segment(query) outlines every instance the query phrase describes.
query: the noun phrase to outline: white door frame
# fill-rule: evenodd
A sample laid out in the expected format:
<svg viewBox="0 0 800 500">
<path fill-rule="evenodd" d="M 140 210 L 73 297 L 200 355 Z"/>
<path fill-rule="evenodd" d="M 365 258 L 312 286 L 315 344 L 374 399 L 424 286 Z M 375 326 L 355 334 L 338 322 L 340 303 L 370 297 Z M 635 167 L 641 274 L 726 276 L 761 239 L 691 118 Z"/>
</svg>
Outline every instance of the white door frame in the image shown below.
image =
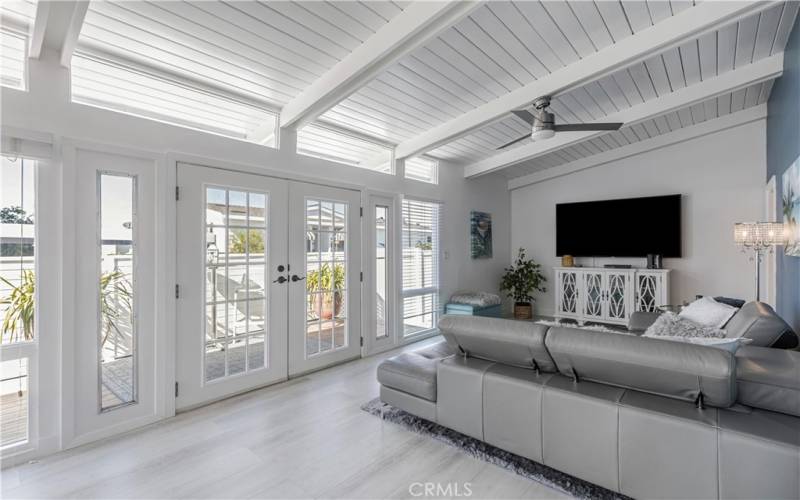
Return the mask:
<svg viewBox="0 0 800 500">
<path fill-rule="evenodd" d="M 164 404 L 171 396 L 159 381 L 166 379 L 164 369 L 169 363 L 165 339 L 169 336 L 164 320 L 165 289 L 167 285 L 165 278 L 167 241 L 163 238 L 166 222 L 164 216 L 165 206 L 162 194 L 167 185 L 160 154 L 147 151 L 77 140 L 65 140 L 62 145 L 64 226 L 63 241 L 65 267 L 62 271 L 62 365 L 61 370 L 62 397 L 61 445 L 65 449 L 113 435 L 157 421 L 170 414 Z M 143 180 L 139 185 L 139 227 L 151 233 L 146 266 L 141 272 L 146 278 L 146 290 L 142 289 L 140 300 L 152 303 L 150 317 L 139 331 L 153 336 L 144 347 L 140 342 L 139 357 L 151 356 L 146 374 L 139 372 L 141 389 L 145 383 L 151 384 L 147 393 L 139 392 L 139 403 L 101 414 L 87 421 L 86 412 L 93 412 L 95 408 L 88 409 L 91 397 L 78 395 L 81 390 L 93 390 L 95 377 L 87 377 L 80 369 L 77 357 L 81 349 L 89 356 L 88 347 L 95 342 L 93 328 L 90 333 L 82 330 L 81 315 L 78 311 L 84 301 L 80 299 L 79 286 L 87 287 L 93 278 L 70 263 L 93 259 L 82 253 L 87 246 L 76 233 L 84 224 L 92 235 L 96 225 L 95 217 L 83 221 L 84 210 L 79 210 L 85 192 L 87 196 L 94 195 L 95 184 L 83 185 L 82 174 L 87 167 L 78 157 L 81 153 L 122 157 L 139 164 L 138 170 Z M 111 160 L 102 170 L 125 171 Z M 149 206 L 142 209 L 142 196 L 146 196 Z M 143 381 L 142 376 L 153 382 Z M 90 243 L 95 244 L 93 236 Z"/>
<path fill-rule="evenodd" d="M 289 360 L 288 365 L 289 377 L 293 377 L 356 358 L 361 357 L 362 295 L 363 262 L 361 258 L 362 242 L 362 219 L 361 215 L 362 192 L 308 182 L 289 182 L 289 229 L 288 234 L 290 274 L 292 278 L 289 284 Z M 307 236 L 306 213 L 306 199 L 317 199 L 327 202 L 342 202 L 348 204 L 346 215 L 346 296 L 345 300 L 346 344 L 340 347 L 320 354 L 309 355 L 306 348 L 307 314 L 306 302 L 307 296 L 306 240 Z"/>
<path fill-rule="evenodd" d="M 186 410 L 257 388 L 286 380 L 287 283 L 274 281 L 279 277 L 284 277 L 286 273 L 277 271 L 278 266 L 287 264 L 286 242 L 288 182 L 283 179 L 179 162 L 177 176 L 180 186 L 180 196 L 177 213 L 182 221 L 176 231 L 179 235 L 176 253 L 178 257 L 177 276 L 181 291 L 177 306 L 176 370 L 177 396 L 176 407 Z M 216 187 L 233 191 L 262 192 L 266 194 L 266 255 L 262 279 L 253 278 L 254 283 L 263 280 L 263 303 L 267 308 L 264 315 L 265 322 L 267 362 L 266 367 L 206 381 L 204 368 L 206 336 L 206 278 L 207 270 L 205 262 L 206 204 L 206 187 Z M 217 241 L 216 245 L 224 256 L 226 241 Z M 229 349 L 222 349 L 224 355 L 227 363 Z M 240 313 L 238 308 L 233 312 L 237 317 Z M 215 289 L 214 297 L 220 296 Z M 227 278 L 223 270 L 223 280 Z"/>
<path fill-rule="evenodd" d="M 398 345 L 398 326 L 399 310 L 398 303 L 399 291 L 397 257 L 400 242 L 397 236 L 399 232 L 398 218 L 400 215 L 399 196 L 380 193 L 369 193 L 365 207 L 363 248 L 365 276 L 366 281 L 363 285 L 364 295 L 364 303 L 362 334 L 365 340 L 362 352 L 363 357 L 392 349 Z M 376 244 L 377 232 L 375 224 L 377 206 L 385 206 L 389 208 L 389 216 L 386 226 L 386 288 L 385 313 L 388 335 L 380 339 L 375 337 L 375 329 L 377 324 L 376 257 Z"/>
</svg>

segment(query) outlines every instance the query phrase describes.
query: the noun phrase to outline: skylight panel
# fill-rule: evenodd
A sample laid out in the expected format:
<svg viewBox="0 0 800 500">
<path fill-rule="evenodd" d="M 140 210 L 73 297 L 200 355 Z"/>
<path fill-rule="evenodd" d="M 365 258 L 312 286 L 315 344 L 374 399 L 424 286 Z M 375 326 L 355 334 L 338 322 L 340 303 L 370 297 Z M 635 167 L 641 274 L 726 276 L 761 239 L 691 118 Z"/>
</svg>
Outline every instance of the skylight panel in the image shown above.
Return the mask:
<svg viewBox="0 0 800 500">
<path fill-rule="evenodd" d="M 269 111 L 221 94 L 217 94 L 180 82 L 82 53 L 76 53 L 72 60 L 72 98 L 74 102 L 95 106 L 226 136 L 275 147 L 276 115 Z"/>
<path fill-rule="evenodd" d="M 438 161 L 420 157 L 414 157 L 412 158 L 408 158 L 405 162 L 405 178 L 407 179 L 436 184 L 438 183 Z"/>
<path fill-rule="evenodd" d="M 27 89 L 26 88 L 27 36 L 15 32 L 10 30 L 0 28 L 0 85 L 23 90 Z"/>
<path fill-rule="evenodd" d="M 317 124 L 312 124 L 299 129 L 297 135 L 297 153 L 332 161 L 352 166 L 389 174 L 393 173 L 392 162 L 392 150 L 385 146 Z"/>
</svg>

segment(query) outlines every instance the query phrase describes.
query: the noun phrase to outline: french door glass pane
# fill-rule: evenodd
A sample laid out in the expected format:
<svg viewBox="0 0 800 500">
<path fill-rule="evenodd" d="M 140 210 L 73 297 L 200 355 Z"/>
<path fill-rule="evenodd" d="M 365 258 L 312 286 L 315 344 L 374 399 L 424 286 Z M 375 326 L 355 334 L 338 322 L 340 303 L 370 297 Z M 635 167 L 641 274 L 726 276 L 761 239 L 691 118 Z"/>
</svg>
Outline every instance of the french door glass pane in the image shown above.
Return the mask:
<svg viewBox="0 0 800 500">
<path fill-rule="evenodd" d="M 206 308 L 204 370 L 206 382 L 263 368 L 267 360 L 266 343 L 267 281 L 268 195 L 264 193 L 229 189 L 224 187 L 206 187 L 205 285 Z"/>
<path fill-rule="evenodd" d="M 99 331 L 101 412 L 123 405 L 136 402 L 137 397 L 136 348 L 137 341 L 136 306 L 137 302 L 134 272 L 136 261 L 136 178 L 121 174 L 99 173 L 98 195 L 100 211 L 100 259 L 99 298 L 100 314 Z"/>
<path fill-rule="evenodd" d="M 307 199 L 306 204 L 305 224 L 306 230 L 306 312 L 305 355 L 309 357 L 347 346 L 347 327 L 345 303 L 347 276 L 346 254 L 347 216 L 348 204 L 329 201 Z"/>
<path fill-rule="evenodd" d="M 385 206 L 375 206 L 375 232 L 376 238 L 375 245 L 375 287 L 376 293 L 375 297 L 376 311 L 376 338 L 382 338 L 388 336 L 389 333 L 387 311 L 387 279 L 388 275 L 387 242 L 387 232 L 389 211 L 389 207 Z"/>
</svg>

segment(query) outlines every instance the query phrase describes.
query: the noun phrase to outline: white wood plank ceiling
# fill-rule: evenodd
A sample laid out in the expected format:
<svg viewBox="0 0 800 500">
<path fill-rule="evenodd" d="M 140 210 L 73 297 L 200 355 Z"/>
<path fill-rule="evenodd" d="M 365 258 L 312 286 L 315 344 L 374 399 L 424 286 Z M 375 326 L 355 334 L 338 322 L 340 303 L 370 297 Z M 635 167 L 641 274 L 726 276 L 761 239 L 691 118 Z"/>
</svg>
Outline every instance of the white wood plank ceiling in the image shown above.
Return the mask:
<svg viewBox="0 0 800 500">
<path fill-rule="evenodd" d="M 486 2 L 423 46 L 408 54 L 318 117 L 324 124 L 373 138 L 382 143 L 399 144 L 545 77 L 670 18 L 699 8 L 694 1 L 667 0 L 559 1 L 502 1 Z M 399 1 L 295 1 L 287 2 L 157 1 L 91 2 L 80 34 L 78 51 L 94 52 L 147 67 L 255 102 L 274 113 L 372 37 L 411 4 Z M 778 2 L 767 9 L 704 33 L 635 64 L 554 97 L 551 108 L 560 123 L 590 122 L 725 74 L 783 51 L 800 6 L 799 2 Z M 645 139 L 767 101 L 773 83 L 764 82 L 568 148 L 507 169 L 506 175 L 512 177 Z M 427 152 L 432 157 L 466 165 L 497 155 L 496 147 L 529 132 L 526 124 L 510 114 L 503 119 Z"/>
<path fill-rule="evenodd" d="M 97 49 L 235 93 L 264 101 L 265 105 L 275 109 L 285 104 L 367 39 L 402 10 L 403 3 L 390 2 L 241 2 L 201 1 L 192 2 L 158 1 L 113 2 L 97 1 L 91 3 L 79 38 L 79 50 Z"/>
</svg>

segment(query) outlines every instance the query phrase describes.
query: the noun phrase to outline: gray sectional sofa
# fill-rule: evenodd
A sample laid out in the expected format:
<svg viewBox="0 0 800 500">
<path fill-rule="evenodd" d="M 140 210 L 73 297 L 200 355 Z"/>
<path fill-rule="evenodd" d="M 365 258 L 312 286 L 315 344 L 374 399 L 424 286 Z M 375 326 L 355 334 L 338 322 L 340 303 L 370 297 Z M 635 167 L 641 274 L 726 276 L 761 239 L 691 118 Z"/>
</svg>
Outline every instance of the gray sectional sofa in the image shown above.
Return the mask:
<svg viewBox="0 0 800 500">
<path fill-rule="evenodd" d="M 800 498 L 800 352 L 762 346 L 786 335 L 785 325 L 768 306 L 744 307 L 737 322 L 747 331 L 735 333 L 759 338 L 734 354 L 720 349 L 638 336 L 541 325 L 530 322 L 467 316 L 444 316 L 438 325 L 446 341 L 429 349 L 401 354 L 383 362 L 378 369 L 381 401 L 397 408 L 614 491 L 636 498 Z"/>
</svg>

